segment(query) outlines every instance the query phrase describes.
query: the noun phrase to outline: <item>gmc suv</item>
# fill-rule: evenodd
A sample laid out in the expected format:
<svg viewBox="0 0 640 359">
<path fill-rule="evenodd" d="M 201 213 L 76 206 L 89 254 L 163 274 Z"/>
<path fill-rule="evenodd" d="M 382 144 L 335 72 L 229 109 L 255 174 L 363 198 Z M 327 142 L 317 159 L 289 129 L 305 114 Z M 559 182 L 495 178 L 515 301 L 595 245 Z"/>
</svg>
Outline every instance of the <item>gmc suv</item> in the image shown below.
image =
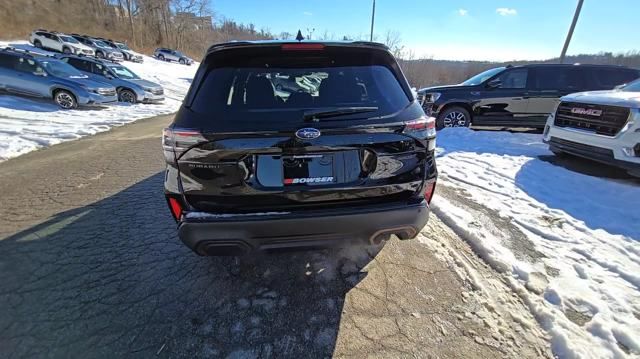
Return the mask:
<svg viewBox="0 0 640 359">
<path fill-rule="evenodd" d="M 570 154 L 575 155 L 625 169 L 633 176 L 640 177 L 640 79 L 612 91 L 598 91 L 578 93 L 563 97 L 555 112 L 549 116 L 544 133 L 544 141 L 549 144 L 550 150 L 557 155 Z"/>
<path fill-rule="evenodd" d="M 640 70 L 618 66 L 594 65 L 537 64 L 536 65 L 511 66 L 494 68 L 478 74 L 458 85 L 433 87 L 421 89 L 418 94 L 419 101 L 423 104 L 426 113 L 437 118 L 437 128 L 479 126 L 516 127 L 543 128 L 549 115 L 555 108 L 560 97 L 577 92 L 599 90 L 610 90 L 619 85 L 630 82 L 640 77 Z"/>
<path fill-rule="evenodd" d="M 165 194 L 170 211 L 177 222 L 179 238 L 199 255 L 238 255 L 258 250 L 285 248 L 313 248 L 357 242 L 378 243 L 393 234 L 403 239 L 415 238 L 427 222 L 437 174 L 435 162 L 435 119 L 426 117 L 420 105 L 414 98 L 400 67 L 385 45 L 367 42 L 227 42 L 212 46 L 201 63 L 186 97 L 172 124 L 163 133 L 163 146 L 166 163 Z M 299 84 L 320 82 L 318 86 L 301 86 L 283 96 L 276 90 L 275 79 L 284 77 Z"/>
</svg>

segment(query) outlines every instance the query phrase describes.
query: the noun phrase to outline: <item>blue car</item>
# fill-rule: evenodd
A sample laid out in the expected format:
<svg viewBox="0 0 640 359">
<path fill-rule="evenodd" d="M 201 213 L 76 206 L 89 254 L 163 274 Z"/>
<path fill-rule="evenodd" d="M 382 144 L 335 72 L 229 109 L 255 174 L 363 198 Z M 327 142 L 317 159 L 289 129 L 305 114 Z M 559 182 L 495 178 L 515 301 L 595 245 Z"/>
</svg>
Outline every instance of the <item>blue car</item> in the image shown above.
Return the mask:
<svg viewBox="0 0 640 359">
<path fill-rule="evenodd" d="M 103 105 L 117 102 L 117 93 L 115 87 L 103 82 L 94 81 L 68 64 L 58 59 L 48 56 L 43 56 L 32 53 L 20 51 L 13 49 L 0 49 L 0 90 L 12 93 L 28 96 L 53 99 L 56 104 L 64 109 L 73 109 L 79 106 L 88 106 Z"/>
<path fill-rule="evenodd" d="M 138 103 L 156 103 L 164 100 L 164 91 L 162 86 L 153 82 L 142 79 L 132 71 L 126 67 L 112 61 L 80 56 L 69 55 L 60 57 L 61 61 L 65 62 L 87 75 L 91 79 L 96 81 L 108 83 L 116 88 L 119 102 Z"/>
</svg>

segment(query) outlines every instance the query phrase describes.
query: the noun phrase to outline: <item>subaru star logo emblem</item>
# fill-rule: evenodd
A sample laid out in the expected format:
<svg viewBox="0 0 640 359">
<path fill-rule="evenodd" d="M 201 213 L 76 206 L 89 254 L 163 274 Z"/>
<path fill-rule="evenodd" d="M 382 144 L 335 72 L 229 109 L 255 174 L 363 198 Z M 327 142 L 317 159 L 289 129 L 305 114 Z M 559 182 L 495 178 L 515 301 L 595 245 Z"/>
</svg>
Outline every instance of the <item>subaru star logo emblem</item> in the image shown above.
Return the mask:
<svg viewBox="0 0 640 359">
<path fill-rule="evenodd" d="M 321 135 L 320 131 L 314 128 L 303 128 L 298 130 L 295 134 L 297 138 L 302 139 L 313 139 L 317 138 Z"/>
</svg>

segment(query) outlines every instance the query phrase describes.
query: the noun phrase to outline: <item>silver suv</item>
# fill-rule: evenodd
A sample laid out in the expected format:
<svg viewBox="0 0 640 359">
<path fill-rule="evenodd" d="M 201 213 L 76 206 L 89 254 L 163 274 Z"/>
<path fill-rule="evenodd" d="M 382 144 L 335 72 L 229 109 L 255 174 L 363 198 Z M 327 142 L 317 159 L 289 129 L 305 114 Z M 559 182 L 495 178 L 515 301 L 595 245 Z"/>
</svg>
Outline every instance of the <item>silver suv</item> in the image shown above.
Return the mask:
<svg viewBox="0 0 640 359">
<path fill-rule="evenodd" d="M 110 84 L 117 88 L 119 102 L 138 103 L 136 102 L 149 103 L 156 103 L 164 100 L 164 91 L 161 85 L 142 79 L 132 71 L 121 64 L 99 59 L 84 57 L 72 56 L 64 56 L 60 59 L 81 71 L 93 80 Z"/>
<path fill-rule="evenodd" d="M 97 58 L 104 58 L 116 61 L 124 61 L 124 56 L 122 52 L 110 46 L 106 43 L 101 40 L 84 35 L 72 34 L 72 37 L 80 42 L 85 45 L 93 49 Z"/>
<path fill-rule="evenodd" d="M 115 44 L 120 50 L 124 55 L 125 59 L 126 60 L 134 62 L 141 63 L 143 62 L 143 56 L 129 48 L 124 42 L 114 42 Z"/>
<path fill-rule="evenodd" d="M 184 65 L 192 65 L 194 62 L 194 60 L 188 57 L 179 51 L 166 48 L 157 48 L 154 52 L 153 56 L 160 60 L 165 61 L 174 61 Z"/>
<path fill-rule="evenodd" d="M 81 106 L 102 105 L 117 102 L 117 96 L 115 87 L 102 82 L 93 81 L 71 66 L 62 61 L 51 56 L 41 56 L 10 48 L 0 49 L 0 90 L 21 95 L 53 99 L 62 109 L 71 109 Z"/>
</svg>

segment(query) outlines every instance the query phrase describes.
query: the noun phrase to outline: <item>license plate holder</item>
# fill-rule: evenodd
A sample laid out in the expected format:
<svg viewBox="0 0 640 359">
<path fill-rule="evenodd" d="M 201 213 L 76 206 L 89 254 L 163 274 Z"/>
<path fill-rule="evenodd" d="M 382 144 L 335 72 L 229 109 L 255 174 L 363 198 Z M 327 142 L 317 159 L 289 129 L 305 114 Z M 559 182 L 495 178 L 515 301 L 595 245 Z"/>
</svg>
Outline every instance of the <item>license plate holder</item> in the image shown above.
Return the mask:
<svg viewBox="0 0 640 359">
<path fill-rule="evenodd" d="M 327 154 L 286 155 L 282 157 L 283 175 L 283 186 L 301 185 L 306 186 L 316 186 L 329 185 L 336 182 L 335 174 L 336 172 L 336 159 L 334 154 Z"/>
</svg>

